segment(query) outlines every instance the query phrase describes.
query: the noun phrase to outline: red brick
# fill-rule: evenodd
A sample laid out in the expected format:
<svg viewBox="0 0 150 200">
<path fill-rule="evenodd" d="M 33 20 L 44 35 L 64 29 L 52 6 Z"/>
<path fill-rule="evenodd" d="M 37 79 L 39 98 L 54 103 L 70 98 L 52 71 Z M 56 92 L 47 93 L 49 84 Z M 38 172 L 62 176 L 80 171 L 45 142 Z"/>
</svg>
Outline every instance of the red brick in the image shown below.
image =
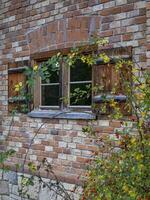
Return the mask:
<svg viewBox="0 0 150 200">
<path fill-rule="evenodd" d="M 132 33 L 127 33 L 129 34 L 124 34 L 122 37 L 123 41 L 128 41 L 132 39 L 133 37 Z"/>
<path fill-rule="evenodd" d="M 77 149 L 86 150 L 93 151 L 97 151 L 99 149 L 95 146 L 90 146 L 79 144 L 77 144 Z"/>
<path fill-rule="evenodd" d="M 76 6 L 77 5 L 72 5 L 68 7 L 68 11 L 73 11 L 77 9 Z"/>
<path fill-rule="evenodd" d="M 39 150 L 44 151 L 45 150 L 45 146 L 43 145 L 38 144 L 34 144 L 33 146 L 32 144 L 32 149 L 35 150 Z"/>
<path fill-rule="evenodd" d="M 79 9 L 82 9 L 88 7 L 88 2 L 84 2 L 79 4 Z"/>
<path fill-rule="evenodd" d="M 135 10 L 134 9 L 134 4 L 133 3 L 131 4 L 123 5 L 121 8 L 121 12 L 127 12 Z"/>
<path fill-rule="evenodd" d="M 113 31 L 111 30 L 105 30 L 107 31 L 103 31 L 100 33 L 100 37 L 108 37 L 113 35 Z"/>
<path fill-rule="evenodd" d="M 121 127 L 121 122 L 119 121 L 110 121 L 110 127 L 118 128 Z"/>
<path fill-rule="evenodd" d="M 82 163 L 88 163 L 93 159 L 81 157 L 77 157 L 77 162 Z"/>
<path fill-rule="evenodd" d="M 112 14 L 111 15 L 122 13 L 121 12 L 121 7 L 112 7 L 114 8 L 103 9 L 105 10 L 100 11 L 100 15 L 105 16 Z"/>
<path fill-rule="evenodd" d="M 55 159 L 53 158 L 58 158 L 58 154 L 55 152 L 49 152 L 48 156 L 47 157 L 52 158 Z"/>
<path fill-rule="evenodd" d="M 67 148 L 64 148 L 62 152 L 65 154 L 71 154 L 71 150 Z"/>
<path fill-rule="evenodd" d="M 114 20 L 114 16 L 110 15 L 111 16 L 107 16 L 102 19 L 102 23 L 106 23 L 111 22 Z"/>
<path fill-rule="evenodd" d="M 101 3 L 106 3 L 110 1 L 111 0 L 101 0 Z"/>
<path fill-rule="evenodd" d="M 144 24 L 146 21 L 146 16 L 139 16 L 141 17 L 137 17 L 133 19 L 133 24 Z"/>
</svg>

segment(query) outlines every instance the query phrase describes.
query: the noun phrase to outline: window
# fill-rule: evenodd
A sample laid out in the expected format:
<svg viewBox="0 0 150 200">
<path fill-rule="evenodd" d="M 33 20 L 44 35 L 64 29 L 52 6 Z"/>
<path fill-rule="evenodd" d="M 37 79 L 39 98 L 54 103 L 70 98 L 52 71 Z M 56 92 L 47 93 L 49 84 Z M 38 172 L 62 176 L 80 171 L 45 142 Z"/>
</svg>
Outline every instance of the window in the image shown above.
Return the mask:
<svg viewBox="0 0 150 200">
<path fill-rule="evenodd" d="M 46 81 L 40 80 L 40 108 L 49 108 L 53 109 L 61 107 L 62 108 L 79 108 L 77 107 L 84 108 L 90 108 L 92 99 L 91 93 L 92 83 L 92 68 L 80 60 L 77 60 L 74 64 L 74 65 L 70 67 L 62 65 L 60 70 L 58 71 L 48 71 L 51 75 L 48 81 Z M 61 74 L 63 73 L 64 75 Z"/>
<path fill-rule="evenodd" d="M 87 111 L 92 110 L 92 103 L 96 101 L 99 105 L 101 102 L 101 94 L 110 95 L 115 85 L 119 86 L 118 87 L 116 93 L 117 96 L 116 99 L 121 99 L 119 95 L 123 94 L 122 88 L 122 84 L 119 79 L 119 74 L 115 70 L 115 65 L 116 59 L 120 58 L 131 59 L 131 48 L 118 48 L 114 49 L 105 50 L 106 54 L 111 58 L 110 64 L 105 64 L 103 61 L 97 62 L 97 64 L 91 67 L 84 63 L 79 59 L 70 67 L 66 66 L 62 63 L 59 71 L 54 71 L 51 75 L 48 82 L 40 80 L 40 78 L 37 78 L 34 90 L 34 108 L 39 108 L 43 110 L 47 110 L 51 109 L 60 111 L 60 110 L 83 111 L 81 110 Z M 61 51 L 59 50 L 57 51 L 41 53 L 32 56 L 33 60 L 40 65 L 44 61 Z M 98 93 L 92 90 L 96 86 L 102 86 L 101 92 Z M 61 50 L 64 56 L 71 51 L 70 49 Z M 130 73 L 128 70 L 127 76 L 130 77 Z M 98 94 L 100 97 L 96 98 Z M 91 51 L 88 51 L 87 54 Z"/>
</svg>

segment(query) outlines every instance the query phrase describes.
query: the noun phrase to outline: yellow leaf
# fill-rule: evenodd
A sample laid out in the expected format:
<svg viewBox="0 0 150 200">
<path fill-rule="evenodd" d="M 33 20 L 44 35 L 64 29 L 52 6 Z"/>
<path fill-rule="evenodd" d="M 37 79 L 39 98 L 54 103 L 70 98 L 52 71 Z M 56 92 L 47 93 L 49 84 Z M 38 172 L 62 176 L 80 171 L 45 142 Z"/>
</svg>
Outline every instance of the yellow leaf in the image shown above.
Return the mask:
<svg viewBox="0 0 150 200">
<path fill-rule="evenodd" d="M 124 185 L 122 189 L 126 192 L 130 191 L 129 190 L 128 186 L 126 185 Z"/>
<path fill-rule="evenodd" d="M 35 65 L 33 68 L 34 71 L 37 71 L 38 69 L 38 65 Z"/>
<path fill-rule="evenodd" d="M 22 87 L 23 83 L 22 85 L 22 81 L 21 83 L 20 81 L 18 85 L 21 87 Z"/>
</svg>

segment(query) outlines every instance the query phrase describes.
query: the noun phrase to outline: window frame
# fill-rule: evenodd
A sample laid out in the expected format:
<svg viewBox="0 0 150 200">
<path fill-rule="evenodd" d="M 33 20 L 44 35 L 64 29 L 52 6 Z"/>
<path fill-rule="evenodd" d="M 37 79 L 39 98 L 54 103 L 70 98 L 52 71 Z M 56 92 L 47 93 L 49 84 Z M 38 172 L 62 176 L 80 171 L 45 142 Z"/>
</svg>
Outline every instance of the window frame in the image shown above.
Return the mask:
<svg viewBox="0 0 150 200">
<path fill-rule="evenodd" d="M 87 106 L 89 105 L 70 105 L 70 95 L 71 93 L 70 88 L 71 84 L 75 84 L 82 83 L 80 84 L 88 83 L 92 85 L 92 73 L 91 75 L 91 80 L 89 81 L 75 81 L 71 82 L 70 79 L 70 75 L 71 71 L 70 67 L 67 67 L 62 64 L 60 71 L 59 78 L 59 83 L 42 83 L 41 77 L 40 79 L 39 77 L 40 81 L 40 86 L 39 95 L 40 101 L 39 108 L 42 109 L 50 109 L 55 110 L 53 109 L 58 109 L 58 110 L 62 108 L 63 109 L 79 109 L 79 108 L 83 110 L 84 109 L 91 109 L 91 105 Z M 42 105 L 42 86 L 46 85 L 44 86 L 55 85 L 59 85 L 59 94 L 61 94 L 62 95 L 58 98 L 62 98 L 64 93 L 65 93 L 68 99 L 68 103 L 66 105 L 65 102 L 60 100 L 60 105 Z M 67 73 L 67 77 L 66 75 L 64 79 L 64 76 L 62 72 L 62 71 L 66 71 L 63 73 Z M 91 100 L 91 104 L 92 104 L 92 98 Z M 65 86 L 65 85 L 67 85 L 66 89 Z M 91 91 L 91 95 L 92 97 L 92 93 Z M 90 71 L 92 72 L 92 70 Z M 64 69 L 65 68 L 67 69 Z"/>
</svg>

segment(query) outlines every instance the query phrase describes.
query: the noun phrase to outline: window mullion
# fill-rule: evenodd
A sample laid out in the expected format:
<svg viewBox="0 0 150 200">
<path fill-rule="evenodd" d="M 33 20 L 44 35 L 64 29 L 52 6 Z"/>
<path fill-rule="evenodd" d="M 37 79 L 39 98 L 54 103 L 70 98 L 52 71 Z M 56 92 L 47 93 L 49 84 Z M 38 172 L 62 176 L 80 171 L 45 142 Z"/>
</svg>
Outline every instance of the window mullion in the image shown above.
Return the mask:
<svg viewBox="0 0 150 200">
<path fill-rule="evenodd" d="M 69 84 L 68 85 L 69 81 L 69 70 L 68 66 L 64 65 L 66 64 L 64 62 L 62 65 L 62 93 L 63 101 L 62 99 L 63 108 L 67 108 L 68 104 L 68 102 L 64 100 L 67 99 L 68 99 L 69 91 L 69 86 L 68 88 Z"/>
<path fill-rule="evenodd" d="M 63 103 L 61 99 L 62 99 L 63 93 L 63 71 L 62 62 L 61 64 L 59 74 L 59 104 L 61 111 L 63 108 Z"/>
</svg>

